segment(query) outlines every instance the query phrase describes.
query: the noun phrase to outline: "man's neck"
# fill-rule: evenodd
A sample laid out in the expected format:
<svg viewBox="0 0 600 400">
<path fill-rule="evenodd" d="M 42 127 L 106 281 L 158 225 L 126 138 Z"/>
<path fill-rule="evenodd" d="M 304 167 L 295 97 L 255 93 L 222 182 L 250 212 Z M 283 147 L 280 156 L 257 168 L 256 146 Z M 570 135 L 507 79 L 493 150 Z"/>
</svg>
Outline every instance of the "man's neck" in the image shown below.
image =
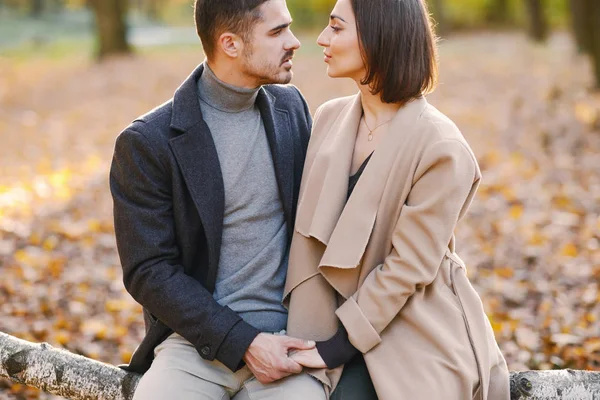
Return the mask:
<svg viewBox="0 0 600 400">
<path fill-rule="evenodd" d="M 243 111 L 253 107 L 258 93 L 259 88 L 250 89 L 232 85 L 219 79 L 209 65 L 205 64 L 205 68 L 198 82 L 198 94 L 201 100 L 213 108 L 222 111 L 232 113 Z"/>
<path fill-rule="evenodd" d="M 207 59 L 205 62 L 213 72 L 216 77 L 221 81 L 228 84 L 239 88 L 250 89 L 255 89 L 261 86 L 257 81 L 240 72 L 238 68 L 233 65 L 229 64 L 210 61 Z"/>
</svg>

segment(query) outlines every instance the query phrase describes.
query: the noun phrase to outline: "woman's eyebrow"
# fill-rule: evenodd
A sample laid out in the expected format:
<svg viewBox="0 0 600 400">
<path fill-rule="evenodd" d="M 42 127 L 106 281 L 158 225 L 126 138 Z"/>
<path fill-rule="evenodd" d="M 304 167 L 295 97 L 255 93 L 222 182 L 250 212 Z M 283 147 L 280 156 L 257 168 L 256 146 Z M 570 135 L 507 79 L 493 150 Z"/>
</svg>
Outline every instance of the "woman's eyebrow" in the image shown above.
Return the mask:
<svg viewBox="0 0 600 400">
<path fill-rule="evenodd" d="M 344 22 L 345 23 L 347 22 L 342 18 L 339 16 L 332 14 L 331 13 L 330 20 L 337 19 L 338 19 Z"/>
</svg>

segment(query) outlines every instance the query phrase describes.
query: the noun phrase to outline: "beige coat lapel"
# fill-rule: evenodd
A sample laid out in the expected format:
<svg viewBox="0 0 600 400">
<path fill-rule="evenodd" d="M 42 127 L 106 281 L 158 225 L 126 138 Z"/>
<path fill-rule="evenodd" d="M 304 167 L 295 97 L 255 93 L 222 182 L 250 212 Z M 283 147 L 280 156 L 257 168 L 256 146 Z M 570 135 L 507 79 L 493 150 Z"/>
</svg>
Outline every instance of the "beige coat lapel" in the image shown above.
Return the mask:
<svg viewBox="0 0 600 400">
<path fill-rule="evenodd" d="M 348 187 L 348 182 L 354 148 L 354 144 L 362 112 L 360 96 L 356 95 L 342 110 L 334 120 L 330 121 L 319 120 L 317 116 L 308 150 L 301 186 L 295 228 L 295 235 L 299 234 L 305 238 L 315 238 L 319 243 L 313 243 L 296 239 L 297 244 L 294 249 L 295 253 L 314 255 L 315 259 L 312 263 L 304 263 L 288 270 L 284 293 L 284 300 L 292 290 L 305 281 L 319 273 L 317 269 L 322 251 L 312 251 L 313 247 L 326 246 L 345 205 Z M 289 258 L 293 258 L 296 254 L 291 254 Z M 322 130 L 315 134 L 316 129 Z"/>
<path fill-rule="evenodd" d="M 425 98 L 418 98 L 400 109 L 389 125 L 388 132 L 375 151 L 357 184 L 352 195 L 343 209 L 331 234 L 324 254 L 319 265 L 319 271 L 336 290 L 346 299 L 356 292 L 361 272 L 358 268 L 370 238 L 382 200 L 382 195 L 388 185 L 404 186 L 406 193 L 400 197 L 405 199 L 411 184 L 404 184 L 412 178 L 408 175 L 413 168 L 410 159 L 418 159 L 412 154 L 408 154 L 401 149 L 414 149 L 412 142 L 416 139 L 411 126 L 427 105 Z M 390 177 L 401 177 L 406 179 L 400 182 L 389 182 Z M 349 173 L 343 178 L 347 182 Z M 407 171 L 397 171 L 403 168 Z"/>
<path fill-rule="evenodd" d="M 307 172 L 303 178 L 296 222 L 296 231 L 307 237 L 314 237 L 326 246 L 345 205 L 355 141 L 362 113 L 362 107 L 359 94 L 346 106 L 337 119 L 332 125 Z"/>
</svg>

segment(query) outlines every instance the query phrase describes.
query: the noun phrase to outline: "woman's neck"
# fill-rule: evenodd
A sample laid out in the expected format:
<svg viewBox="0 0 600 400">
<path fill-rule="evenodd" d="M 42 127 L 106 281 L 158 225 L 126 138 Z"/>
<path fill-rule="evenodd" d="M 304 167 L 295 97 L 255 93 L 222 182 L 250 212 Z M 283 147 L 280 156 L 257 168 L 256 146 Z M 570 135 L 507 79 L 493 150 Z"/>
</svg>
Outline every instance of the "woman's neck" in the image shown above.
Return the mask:
<svg viewBox="0 0 600 400">
<path fill-rule="evenodd" d="M 365 120 L 367 121 L 368 125 L 373 127 L 391 120 L 397 112 L 402 106 L 402 104 L 396 103 L 383 103 L 379 94 L 373 95 L 367 85 L 359 85 L 359 89 L 361 93 L 361 101 Z"/>
</svg>

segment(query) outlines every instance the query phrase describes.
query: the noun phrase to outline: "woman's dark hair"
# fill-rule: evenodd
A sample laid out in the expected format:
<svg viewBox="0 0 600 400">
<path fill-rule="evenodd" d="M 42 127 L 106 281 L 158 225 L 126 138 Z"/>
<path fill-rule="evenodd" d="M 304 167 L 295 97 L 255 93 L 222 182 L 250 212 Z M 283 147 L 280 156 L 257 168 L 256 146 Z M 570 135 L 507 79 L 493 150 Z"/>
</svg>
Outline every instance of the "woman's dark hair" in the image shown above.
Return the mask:
<svg viewBox="0 0 600 400">
<path fill-rule="evenodd" d="M 426 4 L 424 0 L 350 0 L 355 16 L 360 48 L 367 72 L 362 84 L 369 85 L 373 94 L 379 94 L 384 103 L 405 103 L 421 95 L 428 94 L 435 88 L 437 81 L 437 38 L 434 32 Z"/>
<path fill-rule="evenodd" d="M 248 42 L 251 35 L 254 24 L 261 19 L 261 14 L 257 8 L 269 0 L 196 0 L 194 5 L 196 30 L 201 40 L 205 54 L 210 59 L 214 54 L 217 39 L 220 34 L 227 31 L 240 35 L 245 42 Z"/>
</svg>

